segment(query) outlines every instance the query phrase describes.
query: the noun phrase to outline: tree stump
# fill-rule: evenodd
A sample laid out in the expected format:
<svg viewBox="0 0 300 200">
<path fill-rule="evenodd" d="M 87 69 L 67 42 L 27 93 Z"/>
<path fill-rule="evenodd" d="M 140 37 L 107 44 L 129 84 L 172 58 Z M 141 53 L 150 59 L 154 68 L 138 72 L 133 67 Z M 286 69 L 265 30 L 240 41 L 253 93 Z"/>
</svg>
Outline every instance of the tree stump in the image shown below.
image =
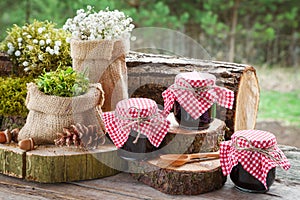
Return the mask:
<svg viewBox="0 0 300 200">
<path fill-rule="evenodd" d="M 168 194 L 177 195 L 196 195 L 212 191 L 219 189 L 223 186 L 226 181 L 226 177 L 222 173 L 219 159 L 207 161 L 189 163 L 179 167 L 173 167 L 169 166 L 165 168 L 160 167 L 160 158 L 142 162 L 132 161 L 134 162 L 129 162 L 129 170 L 137 173 L 131 173 L 131 176 L 135 179 L 164 193 Z"/>
<path fill-rule="evenodd" d="M 123 169 L 127 169 L 127 162 L 117 156 L 117 148 L 113 145 L 104 145 L 92 150 L 84 150 L 73 147 L 59 147 L 51 145 L 47 146 L 39 146 L 34 150 L 26 152 L 18 148 L 17 144 L 0 144 L 0 173 L 11 176 L 37 182 L 46 183 L 53 183 L 83 180 L 101 178 L 114 175 Z"/>
<path fill-rule="evenodd" d="M 161 95 L 162 90 L 165 89 L 174 83 L 174 79 L 177 74 L 183 72 L 195 71 L 211 73 L 217 77 L 217 86 L 223 86 L 234 91 L 235 95 L 234 105 L 232 110 L 217 106 L 217 117 L 226 123 L 226 124 L 229 129 L 226 133 L 225 138 L 228 139 L 235 131 L 245 129 L 254 129 L 256 120 L 259 100 L 259 85 L 256 75 L 256 71 L 254 67 L 247 65 L 232 63 L 213 61 L 209 61 L 170 56 L 159 55 L 131 52 L 127 57 L 128 76 L 129 94 L 132 97 L 144 97 L 153 99 L 161 105 L 163 105 L 163 99 Z"/>
<path fill-rule="evenodd" d="M 164 139 L 164 146 L 163 151 L 164 153 L 181 154 L 185 153 L 186 154 L 204 152 L 214 152 L 219 150 L 219 146 L 220 142 L 224 140 L 224 137 L 226 126 L 224 122 L 218 119 L 214 119 L 210 125 L 208 129 L 200 130 L 189 130 L 180 128 L 174 117 L 173 112 L 167 117 L 171 123 L 168 133 Z"/>
</svg>

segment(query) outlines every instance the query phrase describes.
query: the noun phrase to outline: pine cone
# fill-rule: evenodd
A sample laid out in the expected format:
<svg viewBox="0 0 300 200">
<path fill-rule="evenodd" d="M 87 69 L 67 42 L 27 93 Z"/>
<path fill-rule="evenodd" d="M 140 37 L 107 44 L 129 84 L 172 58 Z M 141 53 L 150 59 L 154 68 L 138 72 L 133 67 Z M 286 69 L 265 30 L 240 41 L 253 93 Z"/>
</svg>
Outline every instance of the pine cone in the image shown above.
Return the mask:
<svg viewBox="0 0 300 200">
<path fill-rule="evenodd" d="M 75 125 L 71 125 L 71 126 L 67 128 L 63 128 L 63 133 L 58 132 L 57 135 L 59 138 L 55 140 L 54 139 L 55 145 L 61 146 L 65 145 L 69 147 L 69 146 L 73 145 L 77 147 L 84 148 L 96 148 L 100 144 L 104 144 L 105 140 L 104 134 L 100 132 L 97 126 L 95 125 L 90 125 L 86 126 L 78 123 Z"/>
</svg>

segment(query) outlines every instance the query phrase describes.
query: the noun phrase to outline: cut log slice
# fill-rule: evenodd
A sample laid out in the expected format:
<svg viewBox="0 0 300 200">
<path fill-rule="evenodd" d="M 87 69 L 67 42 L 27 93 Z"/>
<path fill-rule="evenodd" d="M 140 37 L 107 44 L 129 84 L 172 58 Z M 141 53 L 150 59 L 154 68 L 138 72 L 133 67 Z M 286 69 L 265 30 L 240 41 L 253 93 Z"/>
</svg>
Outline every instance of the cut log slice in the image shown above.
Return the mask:
<svg viewBox="0 0 300 200">
<path fill-rule="evenodd" d="M 25 179 L 45 183 L 51 183 L 73 181 L 101 178 L 117 174 L 119 171 L 116 169 L 127 169 L 126 162 L 118 157 L 117 154 L 116 147 L 112 145 L 104 145 L 94 150 L 86 151 L 78 149 L 74 147 L 41 146 L 32 151 L 26 152 L 26 175 Z"/>
<path fill-rule="evenodd" d="M 226 131 L 225 138 L 229 140 L 231 136 L 235 131 L 245 129 L 254 129 L 257 115 L 259 99 L 259 86 L 255 68 L 251 66 L 242 64 L 223 62 L 202 60 L 179 57 L 159 55 L 131 52 L 127 57 L 126 63 L 128 68 L 128 75 L 129 95 L 132 97 L 141 97 L 150 98 L 154 100 L 159 104 L 163 106 L 163 99 L 161 93 L 163 89 L 168 87 L 175 82 L 174 81 L 176 75 L 182 72 L 186 72 L 195 70 L 201 72 L 206 72 L 215 75 L 217 79 L 217 85 L 222 86 L 234 91 L 235 97 L 233 108 L 232 110 L 217 106 L 217 118 L 224 121 L 229 129 Z"/>
<path fill-rule="evenodd" d="M 130 171 L 137 173 L 131 173 L 133 178 L 162 192 L 167 194 L 178 195 L 196 195 L 216 190 L 222 188 L 226 181 L 226 176 L 223 176 L 220 165 L 219 159 L 207 161 L 189 163 L 179 167 L 171 167 L 161 168 L 160 164 L 161 160 L 159 159 L 155 159 L 143 162 L 130 162 L 129 167 Z"/>
<path fill-rule="evenodd" d="M 17 144 L 0 144 L 0 173 L 10 176 L 43 183 L 53 183 L 101 178 L 114 175 L 122 171 L 127 169 L 127 162 L 117 156 L 117 150 L 115 146 L 111 145 L 106 145 L 100 146 L 96 149 L 87 151 L 75 148 L 76 147 L 58 147 L 53 145 L 47 146 L 39 146 L 34 150 L 26 152 L 18 148 Z"/>
<path fill-rule="evenodd" d="M 25 158 L 25 151 L 20 149 L 15 145 L 17 144 L 0 144 L 0 173 L 10 176 L 11 176 L 19 178 L 24 178 L 25 174 L 25 163 L 23 162 Z"/>
<path fill-rule="evenodd" d="M 224 122 L 218 119 L 214 119 L 210 125 L 208 129 L 202 130 L 189 130 L 181 128 L 176 121 L 172 112 L 168 117 L 171 124 L 169 131 L 164 140 L 164 150 L 163 148 L 164 153 L 180 154 L 184 153 L 191 154 L 189 153 L 210 152 L 214 152 L 219 150 L 219 146 L 220 142 L 224 140 L 224 137 L 226 126 Z"/>
</svg>

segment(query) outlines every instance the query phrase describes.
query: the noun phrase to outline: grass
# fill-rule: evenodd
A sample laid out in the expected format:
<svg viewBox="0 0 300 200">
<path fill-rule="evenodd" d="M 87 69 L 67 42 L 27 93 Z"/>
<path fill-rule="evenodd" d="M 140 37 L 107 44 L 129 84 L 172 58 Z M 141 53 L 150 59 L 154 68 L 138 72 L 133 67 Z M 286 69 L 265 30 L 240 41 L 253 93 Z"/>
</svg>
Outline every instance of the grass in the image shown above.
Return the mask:
<svg viewBox="0 0 300 200">
<path fill-rule="evenodd" d="M 273 120 L 279 121 L 283 123 L 285 125 L 291 125 L 295 126 L 300 127 L 300 90 L 292 91 L 288 92 L 272 91 L 267 91 L 262 90 L 260 96 L 260 101 L 258 115 L 258 121 Z"/>
</svg>

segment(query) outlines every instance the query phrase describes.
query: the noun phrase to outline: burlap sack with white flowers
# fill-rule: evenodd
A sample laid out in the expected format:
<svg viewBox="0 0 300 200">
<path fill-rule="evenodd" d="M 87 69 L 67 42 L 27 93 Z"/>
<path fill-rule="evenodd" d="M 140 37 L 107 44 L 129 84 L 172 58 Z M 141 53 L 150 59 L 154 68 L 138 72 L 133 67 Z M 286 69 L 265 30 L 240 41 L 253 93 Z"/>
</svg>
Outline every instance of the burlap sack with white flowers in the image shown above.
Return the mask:
<svg viewBox="0 0 300 200">
<path fill-rule="evenodd" d="M 40 91 L 34 83 L 30 83 L 26 86 L 28 90 L 25 104 L 29 110 L 25 125 L 20 131 L 18 138 L 19 141 L 23 139 L 33 138 L 36 145 L 45 144 L 54 144 L 54 139 L 57 139 L 57 132 L 62 132 L 64 127 L 68 127 L 73 124 L 79 123 L 85 125 L 98 125 L 98 132 L 105 133 L 105 128 L 101 116 L 101 106 L 103 105 L 104 95 L 101 84 L 92 84 L 88 92 L 83 95 L 72 97 L 62 97 L 47 95 Z"/>
<path fill-rule="evenodd" d="M 114 110 L 117 103 L 121 100 L 128 98 L 127 71 L 125 60 L 125 47 L 122 40 L 102 40 L 86 41 L 71 39 L 71 56 L 73 60 L 73 68 L 78 71 L 88 73 L 89 80 L 93 83 L 101 83 L 105 94 L 105 99 L 104 104 L 102 108 L 103 111 L 110 111 Z"/>
</svg>

